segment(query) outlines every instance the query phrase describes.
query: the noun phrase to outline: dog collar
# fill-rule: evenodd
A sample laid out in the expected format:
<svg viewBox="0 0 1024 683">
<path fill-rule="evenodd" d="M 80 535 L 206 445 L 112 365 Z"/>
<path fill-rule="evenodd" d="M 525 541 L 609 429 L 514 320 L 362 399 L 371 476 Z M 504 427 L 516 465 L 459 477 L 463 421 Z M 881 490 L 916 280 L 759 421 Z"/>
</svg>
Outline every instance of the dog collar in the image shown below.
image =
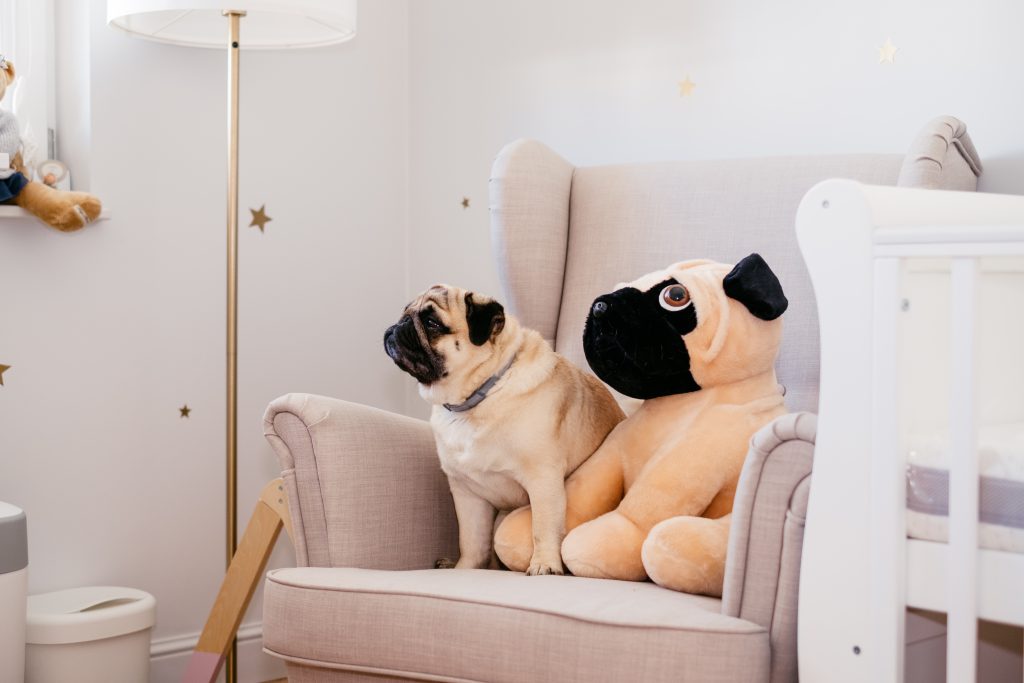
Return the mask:
<svg viewBox="0 0 1024 683">
<path fill-rule="evenodd" d="M 459 404 L 450 404 L 446 403 L 442 406 L 451 412 L 464 412 L 473 408 L 479 404 L 487 397 L 489 392 L 510 368 L 516 359 L 516 354 L 512 358 L 502 369 L 490 377 L 474 391 L 470 395 L 465 401 Z"/>
</svg>

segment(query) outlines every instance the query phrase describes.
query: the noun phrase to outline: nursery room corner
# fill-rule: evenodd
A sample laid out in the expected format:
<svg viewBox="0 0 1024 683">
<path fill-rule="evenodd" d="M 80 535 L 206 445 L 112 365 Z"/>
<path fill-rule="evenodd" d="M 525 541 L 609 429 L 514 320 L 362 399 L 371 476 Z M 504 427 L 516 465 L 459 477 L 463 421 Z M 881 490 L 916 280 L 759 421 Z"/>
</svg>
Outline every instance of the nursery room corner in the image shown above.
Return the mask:
<svg viewBox="0 0 1024 683">
<path fill-rule="evenodd" d="M 1014 0 L 821 2 L 537 0 L 0 0 L 0 683 L 479 681 L 1020 683 L 1024 678 L 1024 345 L 1024 89 L 1013 86 L 1024 66 L 1024 5 Z"/>
</svg>

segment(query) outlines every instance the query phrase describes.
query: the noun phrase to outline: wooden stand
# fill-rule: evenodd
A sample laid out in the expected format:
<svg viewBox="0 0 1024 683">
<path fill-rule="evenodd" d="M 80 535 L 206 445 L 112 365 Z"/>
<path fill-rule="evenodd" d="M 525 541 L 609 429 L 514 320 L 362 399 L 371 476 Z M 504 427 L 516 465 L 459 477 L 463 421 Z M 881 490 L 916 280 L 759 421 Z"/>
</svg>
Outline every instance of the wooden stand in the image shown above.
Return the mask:
<svg viewBox="0 0 1024 683">
<path fill-rule="evenodd" d="M 267 561 L 282 527 L 293 538 L 293 533 L 283 481 L 279 478 L 270 482 L 264 487 L 228 569 L 183 678 L 183 683 L 214 683 L 223 665 L 240 623 L 264 570 Z"/>
</svg>

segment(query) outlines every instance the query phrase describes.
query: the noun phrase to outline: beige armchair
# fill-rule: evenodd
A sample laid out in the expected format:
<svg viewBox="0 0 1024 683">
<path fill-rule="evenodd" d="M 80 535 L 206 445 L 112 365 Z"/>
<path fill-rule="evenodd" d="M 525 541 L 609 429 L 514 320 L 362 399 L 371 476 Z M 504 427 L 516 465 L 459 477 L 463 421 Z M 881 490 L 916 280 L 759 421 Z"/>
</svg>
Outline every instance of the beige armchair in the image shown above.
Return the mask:
<svg viewBox="0 0 1024 683">
<path fill-rule="evenodd" d="M 619 165 L 576 168 L 539 142 L 519 141 L 504 148 L 495 162 L 491 182 L 492 233 L 507 306 L 569 358 L 586 368 L 580 334 L 592 298 L 618 283 L 677 260 L 704 256 L 730 263 L 756 250 L 780 277 L 790 302 L 778 372 L 792 411 L 754 436 L 737 493 L 722 600 L 667 591 L 652 584 L 553 576 L 528 577 L 507 571 L 430 569 L 437 558 L 457 555 L 457 529 L 451 500 L 427 423 L 330 398 L 294 393 L 273 401 L 265 416 L 265 431 L 280 459 L 289 497 L 298 567 L 271 571 L 265 583 L 264 644 L 266 651 L 287 661 L 292 682 L 409 680 L 452 681 L 791 681 L 797 678 L 796 614 L 803 530 L 815 437 L 818 367 L 817 317 L 814 297 L 794 237 L 794 215 L 802 195 L 817 181 L 838 176 L 878 184 L 974 190 L 981 167 L 962 123 L 943 117 L 928 124 L 905 155 L 855 155 Z"/>
</svg>

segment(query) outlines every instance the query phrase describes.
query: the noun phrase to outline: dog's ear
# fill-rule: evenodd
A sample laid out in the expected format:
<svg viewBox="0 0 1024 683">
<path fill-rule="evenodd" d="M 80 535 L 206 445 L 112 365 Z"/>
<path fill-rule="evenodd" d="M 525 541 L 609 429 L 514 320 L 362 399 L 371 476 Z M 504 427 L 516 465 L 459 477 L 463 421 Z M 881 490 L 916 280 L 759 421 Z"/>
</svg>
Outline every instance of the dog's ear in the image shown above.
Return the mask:
<svg viewBox="0 0 1024 683">
<path fill-rule="evenodd" d="M 778 278 L 759 254 L 754 253 L 739 261 L 730 273 L 725 276 L 723 284 L 726 295 L 742 303 L 752 315 L 762 320 L 771 321 L 782 315 L 788 307 L 788 301 L 784 294 Z"/>
<path fill-rule="evenodd" d="M 465 296 L 466 318 L 469 329 L 469 335 L 471 342 L 475 345 L 480 346 L 484 344 L 503 330 L 505 322 L 504 307 L 496 301 L 490 300 L 479 302 L 474 301 L 472 292 L 467 292 Z"/>
</svg>

